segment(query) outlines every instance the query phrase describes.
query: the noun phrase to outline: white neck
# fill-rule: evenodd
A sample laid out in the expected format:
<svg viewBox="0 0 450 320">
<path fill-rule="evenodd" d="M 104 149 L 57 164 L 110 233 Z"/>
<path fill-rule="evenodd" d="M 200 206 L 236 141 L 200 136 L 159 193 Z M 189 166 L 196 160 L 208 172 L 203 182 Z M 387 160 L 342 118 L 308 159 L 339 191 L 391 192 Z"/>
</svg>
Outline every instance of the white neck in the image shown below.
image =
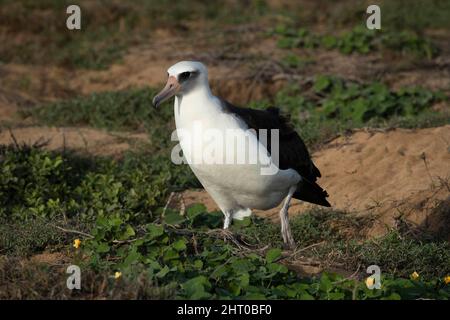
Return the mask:
<svg viewBox="0 0 450 320">
<path fill-rule="evenodd" d="M 190 121 L 195 121 L 196 119 L 200 119 L 204 117 L 211 116 L 211 113 L 219 112 L 220 108 L 220 104 L 216 104 L 217 99 L 212 93 L 208 85 L 202 85 L 197 87 L 182 95 L 175 97 L 174 106 L 175 117 L 177 124 L 177 128 L 180 123 L 179 121 L 181 118 L 183 122 Z"/>
<path fill-rule="evenodd" d="M 184 103 L 184 101 L 203 101 L 208 100 L 213 98 L 213 95 L 208 84 L 207 83 L 203 85 L 198 85 L 197 87 L 193 88 L 188 92 L 183 94 L 181 97 L 182 103 Z"/>
</svg>

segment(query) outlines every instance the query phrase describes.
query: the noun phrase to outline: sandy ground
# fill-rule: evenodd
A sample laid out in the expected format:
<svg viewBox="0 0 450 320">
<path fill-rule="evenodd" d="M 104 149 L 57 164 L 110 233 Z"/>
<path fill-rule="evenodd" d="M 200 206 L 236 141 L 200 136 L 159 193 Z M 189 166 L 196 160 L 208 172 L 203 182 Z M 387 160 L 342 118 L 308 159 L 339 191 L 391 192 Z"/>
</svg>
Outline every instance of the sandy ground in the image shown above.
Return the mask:
<svg viewBox="0 0 450 320">
<path fill-rule="evenodd" d="M 44 148 L 50 150 L 61 150 L 68 149 L 93 155 L 103 155 L 116 157 L 120 157 L 123 152 L 130 149 L 145 145 L 148 141 L 148 136 L 144 133 L 115 133 L 89 128 L 73 128 L 69 127 L 63 128 L 33 127 L 23 127 L 25 128 L 0 129 L 0 144 L 15 144 L 13 143 L 32 145 L 43 145 Z"/>
</svg>

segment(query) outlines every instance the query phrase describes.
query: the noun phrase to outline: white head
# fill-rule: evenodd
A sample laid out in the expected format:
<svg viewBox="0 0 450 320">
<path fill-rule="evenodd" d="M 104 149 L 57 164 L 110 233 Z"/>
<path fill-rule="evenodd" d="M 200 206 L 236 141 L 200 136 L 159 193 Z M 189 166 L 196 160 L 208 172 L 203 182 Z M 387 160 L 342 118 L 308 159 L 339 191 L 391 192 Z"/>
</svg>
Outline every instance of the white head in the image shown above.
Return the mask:
<svg viewBox="0 0 450 320">
<path fill-rule="evenodd" d="M 163 102 L 174 96 L 181 96 L 191 92 L 199 88 L 204 87 L 209 88 L 208 79 L 208 72 L 206 67 L 201 62 L 193 61 L 182 61 L 175 64 L 168 69 L 168 78 L 167 83 L 163 90 L 153 98 L 153 104 L 156 108 Z"/>
</svg>

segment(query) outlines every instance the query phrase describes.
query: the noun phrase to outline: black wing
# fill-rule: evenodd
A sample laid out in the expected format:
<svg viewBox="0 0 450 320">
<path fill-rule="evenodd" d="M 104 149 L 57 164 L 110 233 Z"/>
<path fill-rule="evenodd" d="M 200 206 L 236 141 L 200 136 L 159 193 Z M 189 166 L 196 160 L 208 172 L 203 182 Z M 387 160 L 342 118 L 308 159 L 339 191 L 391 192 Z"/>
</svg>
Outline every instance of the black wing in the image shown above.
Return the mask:
<svg viewBox="0 0 450 320">
<path fill-rule="evenodd" d="M 322 176 L 320 172 L 311 159 L 306 146 L 298 134 L 291 125 L 288 118 L 280 114 L 279 108 L 271 107 L 265 110 L 261 110 L 237 107 L 222 99 L 222 104 L 226 112 L 234 113 L 247 124 L 249 128 L 254 129 L 258 135 L 260 129 L 268 129 L 267 146 L 268 151 L 271 152 L 270 138 L 270 129 L 279 129 L 279 163 L 278 167 L 283 170 L 291 168 L 295 170 L 302 176 L 303 180 L 298 185 L 297 190 L 294 194 L 294 198 L 325 206 L 331 206 L 326 199 L 329 195 L 316 182 L 317 178 Z"/>
</svg>

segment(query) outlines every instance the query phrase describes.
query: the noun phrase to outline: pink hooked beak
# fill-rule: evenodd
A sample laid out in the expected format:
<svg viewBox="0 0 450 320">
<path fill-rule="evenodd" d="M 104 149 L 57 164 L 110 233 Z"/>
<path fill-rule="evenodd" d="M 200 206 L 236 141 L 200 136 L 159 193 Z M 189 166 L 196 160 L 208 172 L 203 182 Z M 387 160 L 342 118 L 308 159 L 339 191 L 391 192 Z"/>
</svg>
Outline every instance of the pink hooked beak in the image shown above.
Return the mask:
<svg viewBox="0 0 450 320">
<path fill-rule="evenodd" d="M 162 103 L 172 97 L 179 91 L 180 87 L 180 85 L 176 77 L 170 75 L 165 86 L 158 94 L 154 97 L 152 102 L 154 107 L 156 108 Z"/>
</svg>

